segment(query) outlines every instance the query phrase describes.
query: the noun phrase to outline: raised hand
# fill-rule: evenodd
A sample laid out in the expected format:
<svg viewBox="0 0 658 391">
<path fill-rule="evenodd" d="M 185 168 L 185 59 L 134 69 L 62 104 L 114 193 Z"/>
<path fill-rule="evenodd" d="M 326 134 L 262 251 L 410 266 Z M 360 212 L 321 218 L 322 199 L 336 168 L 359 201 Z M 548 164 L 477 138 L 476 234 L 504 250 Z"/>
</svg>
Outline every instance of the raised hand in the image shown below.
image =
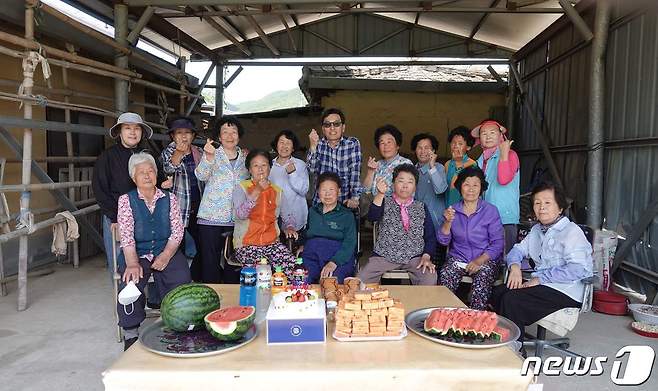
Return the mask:
<svg viewBox="0 0 658 391">
<path fill-rule="evenodd" d="M 510 150 L 513 143 L 513 140 L 505 140 L 499 144 L 499 147 L 501 155 L 506 156 L 508 156 Z"/>
<path fill-rule="evenodd" d="M 452 223 L 453 219 L 454 221 L 455 214 L 455 210 L 451 206 L 447 208 L 444 211 L 443 215 L 446 221 L 447 222 Z"/>
<path fill-rule="evenodd" d="M 210 161 L 210 158 L 214 159 L 214 154 L 215 156 L 216 149 L 213 145 L 213 140 L 209 138 L 207 138 L 206 144 L 205 144 L 203 149 L 206 154 L 206 156 Z"/>
<path fill-rule="evenodd" d="M 388 186 L 385 179 L 380 177 L 377 181 L 376 186 L 378 193 L 383 194 L 383 195 L 387 193 L 389 187 Z"/>
<path fill-rule="evenodd" d="M 313 128 L 309 134 L 309 138 L 310 150 L 315 151 L 319 142 L 320 138 L 316 130 L 314 129 Z"/>
<path fill-rule="evenodd" d="M 379 163 L 375 158 L 371 157 L 368 158 L 367 166 L 368 170 L 372 170 L 374 171 L 378 169 L 379 167 Z"/>
</svg>

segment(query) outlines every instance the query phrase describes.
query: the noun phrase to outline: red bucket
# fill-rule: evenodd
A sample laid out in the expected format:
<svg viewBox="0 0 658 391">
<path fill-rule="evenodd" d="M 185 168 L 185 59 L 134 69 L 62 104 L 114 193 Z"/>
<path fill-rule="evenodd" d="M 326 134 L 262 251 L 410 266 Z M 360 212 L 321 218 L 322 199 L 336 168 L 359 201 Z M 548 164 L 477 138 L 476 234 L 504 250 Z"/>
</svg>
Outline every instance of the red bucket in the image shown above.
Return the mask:
<svg viewBox="0 0 658 391">
<path fill-rule="evenodd" d="M 627 315 L 628 311 L 628 305 L 629 301 L 627 297 L 623 295 L 610 291 L 595 291 L 593 297 L 593 303 L 592 307 L 594 311 L 611 315 Z"/>
</svg>

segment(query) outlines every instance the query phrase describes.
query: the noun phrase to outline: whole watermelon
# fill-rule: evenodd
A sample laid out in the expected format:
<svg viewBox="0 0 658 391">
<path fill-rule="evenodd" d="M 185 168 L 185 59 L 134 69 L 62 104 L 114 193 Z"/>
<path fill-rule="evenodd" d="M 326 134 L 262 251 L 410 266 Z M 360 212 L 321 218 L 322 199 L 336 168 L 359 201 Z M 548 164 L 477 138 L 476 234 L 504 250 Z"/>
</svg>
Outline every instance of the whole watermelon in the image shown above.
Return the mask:
<svg viewBox="0 0 658 391">
<path fill-rule="evenodd" d="M 249 330 L 254 323 L 255 317 L 255 307 L 251 306 L 234 306 L 216 310 L 206 315 L 205 320 L 206 329 L 216 338 L 223 341 L 233 341 L 238 340 L 243 337 L 245 333 Z"/>
<path fill-rule="evenodd" d="M 220 308 L 220 303 L 221 297 L 214 289 L 202 284 L 184 284 L 170 291 L 163 299 L 161 305 L 161 317 L 166 327 L 173 330 L 182 332 L 196 330 L 205 326 L 204 317 L 209 313 Z"/>
</svg>

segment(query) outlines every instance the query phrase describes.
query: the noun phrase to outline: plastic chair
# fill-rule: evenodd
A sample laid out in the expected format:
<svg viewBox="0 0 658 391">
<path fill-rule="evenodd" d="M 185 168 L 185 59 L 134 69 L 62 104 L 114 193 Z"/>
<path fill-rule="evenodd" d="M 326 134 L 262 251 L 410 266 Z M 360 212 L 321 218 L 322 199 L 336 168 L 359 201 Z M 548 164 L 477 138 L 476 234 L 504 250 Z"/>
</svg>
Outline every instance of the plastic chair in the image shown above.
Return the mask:
<svg viewBox="0 0 658 391">
<path fill-rule="evenodd" d="M 581 308 L 565 308 L 554 312 L 536 322 L 537 328 L 537 336 L 526 335 L 531 338 L 526 338 L 523 343 L 523 347 L 531 347 L 535 348 L 535 356 L 541 357 L 545 349 L 553 349 L 566 355 L 574 357 L 584 357 L 576 353 L 568 350 L 570 343 L 570 339 L 565 335 L 576 326 L 578 319 L 580 313 L 588 312 L 590 310 L 593 297 L 593 287 L 594 277 L 582 280 L 585 286 Z M 583 225 L 579 225 L 590 243 L 593 243 L 593 231 L 587 226 Z M 559 336 L 559 338 L 547 339 L 546 334 L 547 330 Z"/>
</svg>

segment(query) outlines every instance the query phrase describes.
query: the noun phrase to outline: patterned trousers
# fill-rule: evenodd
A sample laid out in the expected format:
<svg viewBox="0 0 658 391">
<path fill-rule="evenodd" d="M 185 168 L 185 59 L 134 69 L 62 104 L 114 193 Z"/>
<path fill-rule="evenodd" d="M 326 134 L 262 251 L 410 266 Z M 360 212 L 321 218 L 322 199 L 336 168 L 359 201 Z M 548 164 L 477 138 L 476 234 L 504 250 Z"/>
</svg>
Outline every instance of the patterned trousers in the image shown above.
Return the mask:
<svg viewBox="0 0 658 391">
<path fill-rule="evenodd" d="M 481 310 L 485 310 L 492 291 L 493 284 L 499 272 L 498 262 L 489 260 L 482 266 L 478 272 L 470 276 L 473 280 L 471 294 L 470 307 L 474 309 Z M 457 260 L 451 257 L 443 265 L 440 272 L 440 284 L 445 286 L 453 292 L 456 292 L 463 277 L 467 272 L 456 264 Z"/>
<path fill-rule="evenodd" d="M 296 258 L 289 250 L 287 246 L 280 242 L 276 242 L 271 244 L 263 246 L 247 246 L 236 249 L 235 252 L 236 260 L 240 262 L 243 265 L 255 266 L 261 258 L 265 257 L 272 268 L 272 272 L 274 272 L 276 266 L 281 266 L 285 274 L 289 281 L 291 280 Z"/>
</svg>

